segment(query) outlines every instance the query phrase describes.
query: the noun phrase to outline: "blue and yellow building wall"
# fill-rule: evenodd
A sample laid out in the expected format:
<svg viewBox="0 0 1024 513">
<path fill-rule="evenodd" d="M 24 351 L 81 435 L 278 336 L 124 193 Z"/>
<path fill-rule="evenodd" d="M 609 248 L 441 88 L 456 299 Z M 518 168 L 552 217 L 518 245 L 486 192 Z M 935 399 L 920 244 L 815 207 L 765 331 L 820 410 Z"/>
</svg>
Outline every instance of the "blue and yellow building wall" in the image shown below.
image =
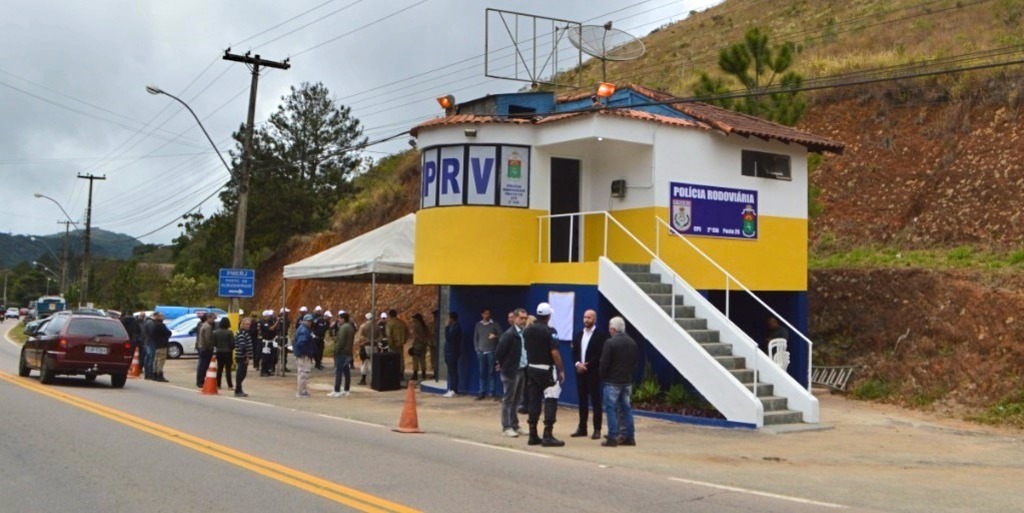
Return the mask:
<svg viewBox="0 0 1024 513">
<path fill-rule="evenodd" d="M 638 120 L 594 116 L 541 125 L 471 124 L 422 128 L 417 135 L 423 158 L 421 209 L 417 212 L 414 283 L 450 286 L 449 310 L 459 312 L 464 331 L 462 389 L 475 392 L 478 381 L 471 335 L 481 307 L 488 306 L 503 325 L 507 311 L 520 305 L 532 309 L 552 291 L 575 291 L 577 324 L 585 309 L 595 308 L 604 322 L 617 313 L 597 290 L 597 258 L 603 255 L 618 263 L 650 263 L 651 257 L 633 236 L 724 311 L 727 296 L 725 276 L 655 219 L 669 220 L 674 213 L 670 185 L 679 182 L 757 191 L 757 238 L 728 238 L 693 235 L 686 238 L 803 332 L 807 330 L 807 194 L 806 149 L 797 145 L 727 136 L 711 131 L 652 124 Z M 599 212 L 581 216 L 579 262 L 551 262 L 551 229 L 547 220 L 553 196 L 560 191 L 550 191 L 552 157 L 578 159 L 581 163 L 580 212 Z M 783 153 L 791 159 L 793 172 L 789 180 L 769 180 L 741 175 L 740 153 L 745 149 Z M 764 341 L 766 312 L 733 283 L 728 286 L 729 317 L 756 341 Z M 790 335 L 793 369 L 808 359 L 799 339 Z M 609 195 L 612 180 L 626 180 L 626 197 L 614 198 Z M 575 388 L 569 385 L 562 399 L 574 402 Z M 678 380 L 661 368 L 664 385 Z M 631 234 L 604 218 L 606 211 Z M 657 363 L 660 356 L 648 353 L 646 360 Z M 509 170 L 516 169 L 516 178 L 509 178 Z"/>
</svg>

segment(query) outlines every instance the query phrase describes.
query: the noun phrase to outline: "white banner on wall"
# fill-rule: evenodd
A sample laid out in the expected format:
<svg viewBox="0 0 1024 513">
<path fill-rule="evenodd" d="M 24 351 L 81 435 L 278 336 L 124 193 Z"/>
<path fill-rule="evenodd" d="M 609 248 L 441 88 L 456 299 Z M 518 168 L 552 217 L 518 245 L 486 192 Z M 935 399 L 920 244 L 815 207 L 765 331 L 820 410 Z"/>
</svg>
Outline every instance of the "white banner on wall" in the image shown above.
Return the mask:
<svg viewBox="0 0 1024 513">
<path fill-rule="evenodd" d="M 468 164 L 466 168 L 468 176 L 467 199 L 466 203 L 473 205 L 486 205 L 491 206 L 495 205 L 495 197 L 497 174 L 496 146 L 470 146 Z"/>
<path fill-rule="evenodd" d="M 499 206 L 512 207 L 529 207 L 529 202 L 530 152 L 530 147 L 514 146 L 502 146 L 500 154 L 501 174 Z"/>
<path fill-rule="evenodd" d="M 549 295 L 548 301 L 552 308 L 553 312 L 548 325 L 556 329 L 558 340 L 571 341 L 573 334 L 573 319 L 575 296 L 575 292 L 555 292 L 551 291 Z"/>
<path fill-rule="evenodd" d="M 438 204 L 442 206 L 447 205 L 461 205 L 463 201 L 463 192 L 465 181 L 465 175 L 463 167 L 464 146 L 454 146 L 452 147 L 442 147 L 440 153 L 441 157 L 438 170 Z"/>
</svg>

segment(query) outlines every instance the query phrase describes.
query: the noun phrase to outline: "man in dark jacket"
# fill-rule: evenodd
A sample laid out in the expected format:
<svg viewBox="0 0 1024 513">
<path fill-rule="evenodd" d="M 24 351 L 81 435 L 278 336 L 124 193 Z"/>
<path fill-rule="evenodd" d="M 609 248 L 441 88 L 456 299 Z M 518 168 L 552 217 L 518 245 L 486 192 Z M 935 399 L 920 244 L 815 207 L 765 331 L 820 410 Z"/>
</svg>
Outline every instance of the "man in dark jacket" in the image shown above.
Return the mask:
<svg viewBox="0 0 1024 513">
<path fill-rule="evenodd" d="M 600 375 L 604 383 L 604 405 L 608 428 L 608 435 L 602 446 L 611 447 L 622 446 L 635 446 L 634 425 L 630 400 L 632 389 L 633 375 L 636 368 L 637 354 L 637 346 L 634 340 L 625 333 L 625 321 L 620 317 L 613 317 L 608 324 L 611 337 L 604 344 L 600 362 Z M 619 424 L 620 418 L 622 422 L 621 431 Z"/>
<path fill-rule="evenodd" d="M 582 437 L 587 435 L 587 425 L 589 410 L 588 405 L 593 408 L 593 430 L 592 439 L 599 441 L 602 423 L 603 392 L 599 375 L 600 361 L 603 345 L 608 336 L 605 332 L 596 327 L 597 316 L 595 310 L 587 310 L 582 319 L 584 329 L 574 334 L 571 347 L 573 359 L 575 363 L 576 381 L 579 405 L 579 423 L 576 432 L 572 433 L 570 437 Z"/>
<path fill-rule="evenodd" d="M 337 333 L 335 337 L 335 348 L 334 352 L 335 372 L 334 391 L 328 395 L 332 397 L 350 396 L 350 390 L 354 340 L 356 330 L 354 324 L 350 322 L 349 314 L 343 311 L 339 315 Z M 342 378 L 344 378 L 344 391 L 341 390 Z"/>
<path fill-rule="evenodd" d="M 122 315 L 120 320 L 128 335 L 131 346 L 131 352 L 133 356 L 133 359 L 137 352 L 140 359 L 142 358 L 142 332 L 140 324 L 136 318 L 131 313 L 127 312 Z"/>
<path fill-rule="evenodd" d="M 527 363 L 526 355 L 523 345 L 523 338 L 522 331 L 526 327 L 528 315 L 525 309 L 519 307 L 513 311 L 514 316 L 513 323 L 500 337 L 494 353 L 504 389 L 504 393 L 501 402 L 501 419 L 503 434 L 509 437 L 517 437 L 523 433 L 520 427 L 516 410 L 522 396 L 525 385 L 525 371 Z"/>
<path fill-rule="evenodd" d="M 145 380 L 155 380 L 154 366 L 155 350 L 155 340 L 153 336 L 154 315 L 143 320 L 142 328 L 143 356 L 142 360 Z"/>
<path fill-rule="evenodd" d="M 150 335 L 152 344 L 154 348 L 153 369 L 154 380 L 160 382 L 167 382 L 163 374 L 163 369 L 167 354 L 171 332 L 164 323 L 164 316 L 162 312 L 157 312 L 152 315 L 153 322 L 150 326 Z"/>
<path fill-rule="evenodd" d="M 447 369 L 447 391 L 443 397 L 454 397 L 458 394 L 459 384 L 459 360 L 461 353 L 462 333 L 462 329 L 458 319 L 458 313 L 453 311 L 449 313 L 447 325 L 445 327 L 445 339 L 444 356 Z"/>
<path fill-rule="evenodd" d="M 202 388 L 205 380 L 205 376 L 215 353 L 215 346 L 213 334 L 216 315 L 211 312 L 203 315 L 200 322 L 197 332 L 196 348 L 198 353 L 197 369 L 196 374 L 196 384 L 197 388 Z"/>
<path fill-rule="evenodd" d="M 325 348 L 325 340 L 327 332 L 330 326 L 330 319 L 325 316 L 321 306 L 317 305 L 314 309 L 313 318 L 311 328 L 314 345 L 314 365 L 316 369 L 323 370 L 322 361 Z"/>
<path fill-rule="evenodd" d="M 297 373 L 297 388 L 296 397 L 304 398 L 309 396 L 308 387 L 315 349 L 312 337 L 311 328 L 313 317 L 311 314 L 307 314 L 302 317 L 299 326 L 296 331 L 295 338 L 293 345 L 293 353 L 296 359 Z"/>
</svg>

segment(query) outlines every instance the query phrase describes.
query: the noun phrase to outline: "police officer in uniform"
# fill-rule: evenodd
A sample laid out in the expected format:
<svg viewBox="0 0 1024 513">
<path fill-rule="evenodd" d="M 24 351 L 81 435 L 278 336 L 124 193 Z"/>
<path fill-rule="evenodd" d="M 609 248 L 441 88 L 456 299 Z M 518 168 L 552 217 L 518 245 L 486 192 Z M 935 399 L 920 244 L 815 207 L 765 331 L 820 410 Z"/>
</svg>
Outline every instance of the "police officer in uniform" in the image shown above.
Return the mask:
<svg viewBox="0 0 1024 513">
<path fill-rule="evenodd" d="M 259 331 L 261 343 L 259 354 L 260 366 L 260 376 L 269 376 L 273 374 L 276 363 L 277 339 L 280 327 L 280 321 L 274 318 L 272 310 L 267 310 L 263 312 L 263 318 L 259 324 Z"/>
<path fill-rule="evenodd" d="M 527 376 L 526 393 L 528 400 L 529 445 L 541 445 L 545 447 L 559 447 L 564 445 L 563 441 L 554 438 L 553 429 L 556 419 L 558 400 L 557 393 L 561 384 L 565 382 L 565 374 L 558 344 L 548 323 L 553 311 L 549 303 L 540 303 L 537 308 L 537 320 L 523 331 L 523 335 L 527 356 Z M 538 423 L 542 407 L 544 415 L 544 429 L 543 438 L 538 436 Z M 545 391 L 555 397 L 547 397 Z"/>
<path fill-rule="evenodd" d="M 317 370 L 323 370 L 322 362 L 325 346 L 325 340 L 326 334 L 330 326 L 330 320 L 324 316 L 322 307 L 318 305 L 314 308 L 313 319 L 311 328 L 314 345 L 314 365 Z"/>
</svg>

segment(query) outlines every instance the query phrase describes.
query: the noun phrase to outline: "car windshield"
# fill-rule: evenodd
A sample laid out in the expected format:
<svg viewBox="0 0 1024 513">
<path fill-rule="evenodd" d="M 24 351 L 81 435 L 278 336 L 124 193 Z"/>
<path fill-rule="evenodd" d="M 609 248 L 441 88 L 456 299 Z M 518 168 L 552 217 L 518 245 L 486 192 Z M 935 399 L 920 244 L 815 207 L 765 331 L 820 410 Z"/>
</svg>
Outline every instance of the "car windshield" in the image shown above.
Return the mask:
<svg viewBox="0 0 1024 513">
<path fill-rule="evenodd" d="M 170 328 L 172 332 L 176 334 L 181 333 L 188 332 L 196 328 L 200 322 L 198 318 L 193 317 L 186 322 L 179 323 L 175 326 Z"/>
<path fill-rule="evenodd" d="M 191 314 L 187 314 L 170 321 L 169 320 L 166 324 L 169 330 L 176 330 L 180 326 L 186 323 L 190 322 L 194 322 L 198 319 L 195 315 Z"/>
<path fill-rule="evenodd" d="M 67 334 L 70 336 L 97 337 L 109 337 L 128 338 L 125 330 L 121 324 L 114 320 L 99 318 L 76 318 L 71 321 Z"/>
</svg>

